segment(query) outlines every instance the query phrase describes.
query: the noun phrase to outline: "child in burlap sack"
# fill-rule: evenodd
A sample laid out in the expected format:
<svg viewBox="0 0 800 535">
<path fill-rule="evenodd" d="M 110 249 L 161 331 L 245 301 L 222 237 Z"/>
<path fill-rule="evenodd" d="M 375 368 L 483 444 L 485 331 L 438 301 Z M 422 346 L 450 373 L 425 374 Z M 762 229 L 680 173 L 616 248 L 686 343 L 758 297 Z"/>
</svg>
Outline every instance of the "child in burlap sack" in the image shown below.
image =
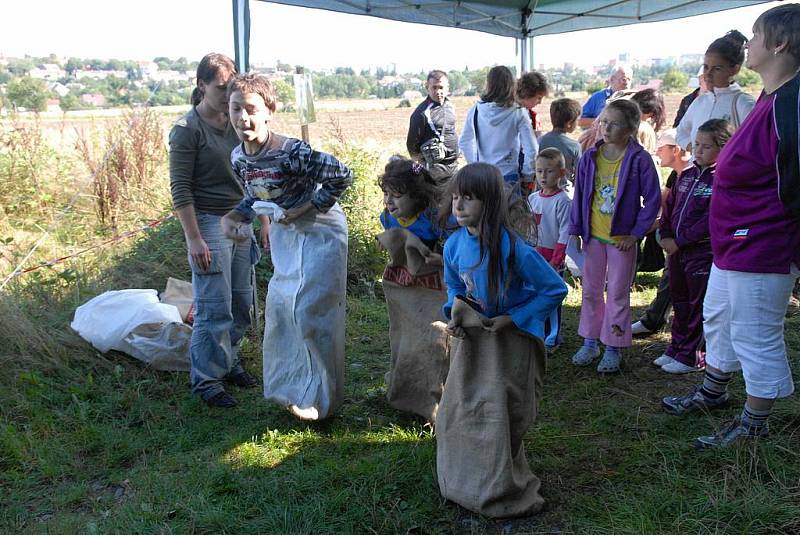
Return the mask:
<svg viewBox="0 0 800 535">
<path fill-rule="evenodd" d="M 379 184 L 384 193 L 384 210 L 379 217 L 385 231 L 376 238 L 389 253 L 390 260 L 383 274 L 383 287 L 389 313 L 391 357 L 390 368 L 386 375 L 387 399 L 391 407 L 420 415 L 430 422 L 434 422 L 448 369 L 447 350 L 447 335 L 441 317 L 441 308 L 446 300 L 442 272 L 442 243 L 445 233 L 435 217 L 440 191 L 432 177 L 422 164 L 396 155 L 390 160 L 379 180 Z"/>
<path fill-rule="evenodd" d="M 419 238 L 432 252 L 441 253 L 445 229 L 455 230 L 456 224 L 455 220 L 446 221 L 444 226 L 439 225 L 436 215 L 441 192 L 433 178 L 421 163 L 399 156 L 393 156 L 387 164 L 379 180 L 379 185 L 383 191 L 384 209 L 380 216 L 380 221 L 384 229 L 404 228 Z"/>
<path fill-rule="evenodd" d="M 444 497 L 481 514 L 494 517 L 520 516 L 535 513 L 541 508 L 540 481 L 530 470 L 525 457 L 522 438 L 535 417 L 541 392 L 544 369 L 544 321 L 566 296 L 567 288 L 561 278 L 534 248 L 512 230 L 503 188 L 503 178 L 496 166 L 474 162 L 462 168 L 451 181 L 440 216 L 445 218 L 452 212 L 461 228 L 450 237 L 444 246 L 445 276 L 448 298 L 443 310 L 449 321 L 448 330 L 454 337 L 450 351 L 450 368 L 437 417 L 437 470 L 440 489 Z"/>
</svg>

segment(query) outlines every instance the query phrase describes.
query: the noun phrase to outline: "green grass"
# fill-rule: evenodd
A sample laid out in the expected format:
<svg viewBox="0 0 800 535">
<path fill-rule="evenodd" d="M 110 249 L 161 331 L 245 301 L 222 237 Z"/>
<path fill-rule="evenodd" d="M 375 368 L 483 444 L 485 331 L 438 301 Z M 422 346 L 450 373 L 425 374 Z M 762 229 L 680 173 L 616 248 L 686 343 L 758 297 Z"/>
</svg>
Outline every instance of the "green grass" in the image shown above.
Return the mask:
<svg viewBox="0 0 800 535">
<path fill-rule="evenodd" d="M 395 411 L 386 403 L 383 379 L 389 363 L 388 321 L 380 287 L 373 278 L 382 260 L 373 243 L 380 193 L 374 181 L 382 159 L 339 140 L 338 151 L 357 172 L 358 182 L 343 201 L 351 225 L 345 402 L 334 419 L 317 424 L 299 423 L 282 408 L 264 401 L 259 389 L 234 392 L 241 405 L 229 411 L 210 409 L 190 394 L 187 374 L 156 372 L 121 354 L 99 355 L 67 327 L 77 306 L 107 289 L 164 287 L 167 277 L 190 278 L 179 223 L 173 219 L 155 229 L 52 268 L 38 270 L 12 281 L 0 295 L 0 533 L 563 533 L 630 534 L 800 533 L 800 397 L 781 400 L 771 421 L 773 438 L 755 445 L 722 452 L 694 452 L 691 441 L 739 411 L 745 396 L 740 378 L 732 384 L 733 407 L 713 416 L 674 418 L 660 413 L 660 397 L 687 390 L 700 378 L 667 376 L 649 364 L 666 346 L 666 333 L 639 341 L 626 353 L 622 375 L 600 378 L 592 368 L 574 368 L 568 360 L 580 343 L 575 332 L 581 293 L 573 289 L 565 302 L 565 344 L 549 361 L 540 413 L 526 440 L 528 461 L 543 483 L 545 511 L 532 518 L 494 521 L 476 516 L 440 498 L 435 473 L 435 436 L 417 417 Z M 41 197 L 26 213 L 10 210 L 0 223 L 0 271 L 12 270 L 48 224 L 55 204 L 82 190 L 87 173 L 65 171 L 58 162 L 40 167 L 64 176 L 63 181 L 39 179 Z M 97 222 L 90 195 L 84 195 L 39 249 L 29 265 L 60 256 L 110 236 L 110 230 Z M 119 229 L 135 228 L 163 213 L 168 181 L 159 174 L 133 201 Z M 638 312 L 655 294 L 658 275 L 646 274 L 638 278 L 631 298 Z M 254 328 L 243 344 L 244 365 L 258 376 L 261 368 L 260 335 Z M 800 315 L 786 322 L 786 335 L 795 371 L 800 350 Z M 263 260 L 257 270 L 262 300 L 271 264 Z M 27 198 L 0 187 L 13 207 Z M 0 185 L 8 185 L 11 174 L 0 173 Z M 2 156 L 0 171 L 7 167 L 8 156 Z"/>
<path fill-rule="evenodd" d="M 299 423 L 282 408 L 264 401 L 258 389 L 235 392 L 241 405 L 228 411 L 210 409 L 189 393 L 187 375 L 155 372 L 120 354 L 97 355 L 65 328 L 73 305 L 105 287 L 161 287 L 167 274 L 187 277 L 178 224 L 170 223 L 138 242 L 108 270 L 62 298 L 32 321 L 51 325 L 58 346 L 42 342 L 64 366 L 39 370 L 12 363 L 13 352 L 5 352 L 0 429 L 0 530 L 9 533 L 546 533 L 790 533 L 800 531 L 800 441 L 797 397 L 779 402 L 772 422 L 773 438 L 757 445 L 721 452 L 694 452 L 690 441 L 738 411 L 744 397 L 740 379 L 733 384 L 733 407 L 717 417 L 672 418 L 661 413 L 657 401 L 665 394 L 689 388 L 699 377 L 671 377 L 655 370 L 648 362 L 663 350 L 666 334 L 639 342 L 626 354 L 623 374 L 609 379 L 571 365 L 568 358 L 579 344 L 575 333 L 579 292 L 572 291 L 565 305 L 566 344 L 549 360 L 543 405 L 526 443 L 529 463 L 542 480 L 547 506 L 542 514 L 526 519 L 491 522 L 441 499 L 435 479 L 435 436 L 416 418 L 388 407 L 382 379 L 389 362 L 388 319 L 381 297 L 351 297 L 348 302 L 346 395 L 344 406 L 333 420 L 317 424 Z M 632 299 L 637 310 L 653 296 L 656 276 L 641 277 Z M 259 336 L 251 332 L 244 349 L 246 368 L 260 372 Z M 787 321 L 787 336 L 796 368 L 800 318 Z"/>
</svg>

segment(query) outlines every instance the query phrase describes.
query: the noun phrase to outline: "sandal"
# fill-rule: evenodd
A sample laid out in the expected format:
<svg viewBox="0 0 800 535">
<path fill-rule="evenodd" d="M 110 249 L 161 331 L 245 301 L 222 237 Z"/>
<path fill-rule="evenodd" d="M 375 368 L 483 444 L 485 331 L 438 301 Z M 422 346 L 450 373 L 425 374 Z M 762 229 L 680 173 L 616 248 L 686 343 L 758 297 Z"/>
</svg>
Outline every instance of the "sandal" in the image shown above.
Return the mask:
<svg viewBox="0 0 800 535">
<path fill-rule="evenodd" d="M 597 372 L 603 374 L 611 374 L 620 372 L 621 355 L 621 351 L 611 352 L 607 350 L 603 352 L 603 356 L 597 367 Z"/>
</svg>

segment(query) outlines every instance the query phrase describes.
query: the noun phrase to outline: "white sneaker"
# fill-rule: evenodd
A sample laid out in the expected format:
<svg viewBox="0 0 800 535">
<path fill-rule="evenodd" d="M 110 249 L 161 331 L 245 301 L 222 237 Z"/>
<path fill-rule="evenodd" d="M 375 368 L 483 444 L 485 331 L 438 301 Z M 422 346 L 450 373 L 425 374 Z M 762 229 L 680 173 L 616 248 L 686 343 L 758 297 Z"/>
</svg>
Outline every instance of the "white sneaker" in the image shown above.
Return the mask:
<svg viewBox="0 0 800 535">
<path fill-rule="evenodd" d="M 631 327 L 632 335 L 643 335 L 652 334 L 652 331 L 647 328 L 643 325 L 641 321 L 636 321 L 638 322 L 633 323 Z"/>
<path fill-rule="evenodd" d="M 665 354 L 662 354 L 662 355 L 655 359 L 653 362 L 654 365 L 660 367 L 673 362 L 676 362 L 674 358 Z"/>
<path fill-rule="evenodd" d="M 704 367 L 688 366 L 678 361 L 673 359 L 673 362 L 667 363 L 660 368 L 667 373 L 676 374 L 683 374 L 700 371 L 704 370 Z"/>
</svg>

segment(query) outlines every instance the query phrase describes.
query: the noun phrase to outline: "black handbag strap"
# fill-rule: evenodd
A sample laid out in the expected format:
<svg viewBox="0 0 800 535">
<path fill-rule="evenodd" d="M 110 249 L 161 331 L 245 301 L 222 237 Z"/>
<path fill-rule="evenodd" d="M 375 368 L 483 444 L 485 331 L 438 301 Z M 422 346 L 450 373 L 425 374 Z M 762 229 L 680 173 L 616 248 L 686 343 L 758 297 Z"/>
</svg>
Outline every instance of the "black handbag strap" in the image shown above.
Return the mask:
<svg viewBox="0 0 800 535">
<path fill-rule="evenodd" d="M 475 135 L 476 153 L 476 161 L 480 161 L 480 156 L 479 154 L 480 150 L 479 146 L 478 123 L 478 116 L 479 102 L 475 106 L 475 111 L 473 117 L 473 126 Z"/>
</svg>

